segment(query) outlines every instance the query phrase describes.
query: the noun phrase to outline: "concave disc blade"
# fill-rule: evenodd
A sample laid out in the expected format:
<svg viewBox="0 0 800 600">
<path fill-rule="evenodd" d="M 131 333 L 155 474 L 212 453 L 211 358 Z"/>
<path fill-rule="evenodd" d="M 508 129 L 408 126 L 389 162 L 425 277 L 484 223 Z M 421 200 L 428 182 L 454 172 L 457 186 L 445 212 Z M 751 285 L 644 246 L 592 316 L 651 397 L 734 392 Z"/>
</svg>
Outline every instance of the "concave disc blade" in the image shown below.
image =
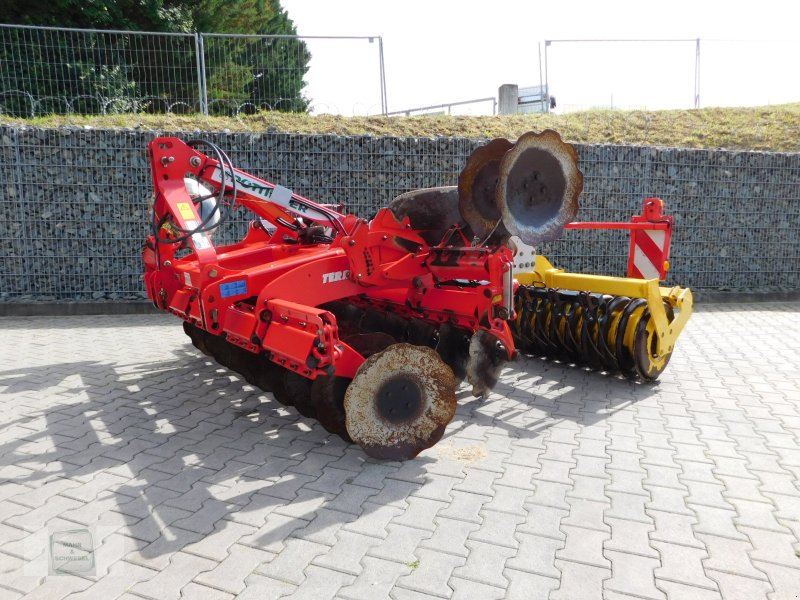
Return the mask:
<svg viewBox="0 0 800 600">
<path fill-rule="evenodd" d="M 412 458 L 441 439 L 445 429 L 455 413 L 456 404 L 455 391 L 457 382 L 451 370 L 431 348 L 402 343 L 392 346 L 372 356 L 362 364 L 347 390 L 344 403 L 347 430 L 351 437 L 370 456 L 381 459 L 404 460 Z"/>
<path fill-rule="evenodd" d="M 413 190 L 396 197 L 389 203 L 388 207 L 398 219 L 409 218 L 412 228 L 429 245 L 434 246 L 440 243 L 445 233 L 456 224 L 464 224 L 458 209 L 458 189 L 454 186 L 446 186 Z"/>
<path fill-rule="evenodd" d="M 291 398 L 291 401 L 297 411 L 304 417 L 312 418 L 316 418 L 316 411 L 311 398 L 311 389 L 313 381 L 294 372 L 283 368 L 284 373 L 283 378 L 283 385 L 287 397 Z"/>
<path fill-rule="evenodd" d="M 505 348 L 498 338 L 487 331 L 480 330 L 471 337 L 469 349 L 469 359 L 466 366 L 466 381 L 472 386 L 472 394 L 477 397 L 485 398 L 497 383 L 503 366 L 507 361 L 507 353 Z"/>
<path fill-rule="evenodd" d="M 529 132 L 520 137 L 512 149 L 507 152 L 501 160 L 497 187 L 496 204 L 501 213 L 503 224 L 512 235 L 516 235 L 526 244 L 535 246 L 540 243 L 554 240 L 561 236 L 564 225 L 574 220 L 578 210 L 578 198 L 583 188 L 583 176 L 577 165 L 577 153 L 572 146 L 564 142 L 556 131 L 546 130 L 541 133 Z"/>
<path fill-rule="evenodd" d="M 514 145 L 505 138 L 497 138 L 478 148 L 471 153 L 464 168 L 459 176 L 458 185 L 458 198 L 460 214 L 469 225 L 475 235 L 482 239 L 486 238 L 494 231 L 502 215 L 496 204 L 496 188 L 498 180 L 501 159 Z"/>
<path fill-rule="evenodd" d="M 347 442 L 351 444 L 352 440 L 347 432 L 345 418 L 344 399 L 347 388 L 352 380 L 350 378 L 335 376 L 321 376 L 314 381 L 311 387 L 311 400 L 316 411 L 316 418 L 326 431 L 339 435 Z"/>
<path fill-rule="evenodd" d="M 455 327 L 448 324 L 441 324 L 439 331 L 439 338 L 436 347 L 436 351 L 442 359 L 452 370 L 457 380 L 462 381 L 466 376 L 466 366 L 469 359 L 469 348 L 471 333 L 466 330 Z"/>
</svg>

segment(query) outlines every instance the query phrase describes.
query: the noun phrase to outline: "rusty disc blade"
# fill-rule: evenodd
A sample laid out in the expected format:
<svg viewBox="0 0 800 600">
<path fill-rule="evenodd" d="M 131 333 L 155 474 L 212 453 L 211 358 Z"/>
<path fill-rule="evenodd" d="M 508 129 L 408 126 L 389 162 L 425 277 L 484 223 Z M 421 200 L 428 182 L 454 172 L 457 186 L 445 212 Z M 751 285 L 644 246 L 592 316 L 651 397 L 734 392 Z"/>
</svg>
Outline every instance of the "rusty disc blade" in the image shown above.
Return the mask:
<svg viewBox="0 0 800 600">
<path fill-rule="evenodd" d="M 345 394 L 346 428 L 351 437 L 370 456 L 381 459 L 404 460 L 412 458 L 423 450 L 432 446 L 441 438 L 456 409 L 455 391 L 457 382 L 451 370 L 432 349 L 400 342 L 372 356 L 361 365 Z"/>
<path fill-rule="evenodd" d="M 282 369 L 283 373 L 283 387 L 287 397 L 291 398 L 291 402 L 295 408 L 302 416 L 310 418 L 316 418 L 316 411 L 311 398 L 311 389 L 313 381 L 294 372 L 287 369 Z"/>
<path fill-rule="evenodd" d="M 427 188 L 409 191 L 396 197 L 389 203 L 388 207 L 398 219 L 409 218 L 413 229 L 428 245 L 433 246 L 439 244 L 447 231 L 456 224 L 464 225 L 458 208 L 459 196 L 458 188 L 454 186 Z"/>
<path fill-rule="evenodd" d="M 583 188 L 583 176 L 577 165 L 577 154 L 574 148 L 563 141 L 558 133 L 552 130 L 546 130 L 541 133 L 529 132 L 523 135 L 501 160 L 496 194 L 496 203 L 502 216 L 503 225 L 512 235 L 516 235 L 526 244 L 535 245 L 556 239 L 562 235 L 564 225 L 574 220 L 578 210 L 578 198 Z"/>
<path fill-rule="evenodd" d="M 471 337 L 469 349 L 469 359 L 466 366 L 466 380 L 472 387 L 472 395 L 481 398 L 485 398 L 498 382 L 500 373 L 504 364 L 508 361 L 507 354 L 505 347 L 497 337 L 487 331 L 479 330 Z"/>
<path fill-rule="evenodd" d="M 459 176 L 458 185 L 458 198 L 460 214 L 469 225 L 475 235 L 482 239 L 486 238 L 494 231 L 501 217 L 501 213 L 496 203 L 496 188 L 498 181 L 501 159 L 514 145 L 505 138 L 496 138 L 472 152 Z"/>
<path fill-rule="evenodd" d="M 311 388 L 311 401 L 315 408 L 317 420 L 325 430 L 338 435 L 348 443 L 352 443 L 352 440 L 347 432 L 345 418 L 344 399 L 347 388 L 352 380 L 350 378 L 335 376 L 322 376 L 313 381 Z"/>
</svg>

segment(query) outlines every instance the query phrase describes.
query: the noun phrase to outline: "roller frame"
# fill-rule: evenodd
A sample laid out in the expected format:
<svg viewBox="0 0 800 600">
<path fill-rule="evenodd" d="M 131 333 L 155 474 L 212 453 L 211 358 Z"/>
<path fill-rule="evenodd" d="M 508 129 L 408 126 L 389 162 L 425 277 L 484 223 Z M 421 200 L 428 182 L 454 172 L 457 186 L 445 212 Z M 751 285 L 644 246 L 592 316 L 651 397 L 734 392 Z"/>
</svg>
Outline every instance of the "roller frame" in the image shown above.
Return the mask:
<svg viewBox="0 0 800 600">
<path fill-rule="evenodd" d="M 657 279 L 640 279 L 576 273 L 572 273 L 556 268 L 544 256 L 536 255 L 534 270 L 523 272 L 515 272 L 515 277 L 521 285 L 540 286 L 565 290 L 581 291 L 645 299 L 652 318 L 657 336 L 656 354 L 660 359 L 673 351 L 676 341 L 692 314 L 693 297 L 690 289 L 678 287 L 661 287 Z M 663 303 L 668 302 L 678 313 L 673 321 L 669 323 Z"/>
</svg>

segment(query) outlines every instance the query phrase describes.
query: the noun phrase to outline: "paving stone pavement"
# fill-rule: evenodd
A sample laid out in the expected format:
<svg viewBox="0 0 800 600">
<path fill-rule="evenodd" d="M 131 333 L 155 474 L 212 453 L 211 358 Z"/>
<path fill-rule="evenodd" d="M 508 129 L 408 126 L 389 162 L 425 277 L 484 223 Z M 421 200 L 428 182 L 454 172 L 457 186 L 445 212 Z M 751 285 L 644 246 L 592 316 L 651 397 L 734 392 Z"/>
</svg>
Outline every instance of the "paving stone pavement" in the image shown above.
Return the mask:
<svg viewBox="0 0 800 600">
<path fill-rule="evenodd" d="M 456 416 L 439 445 L 404 463 L 375 461 L 198 354 L 176 320 L 164 315 L 0 319 L 0 599 L 274 599 L 554 599 L 799 599 L 800 588 L 800 306 L 796 302 L 699 306 L 658 385 L 642 385 L 541 360 L 523 360 L 508 367 L 493 395 L 482 403 L 461 389 Z M 48 575 L 49 542 L 53 533 L 88 529 L 94 548 L 94 572 L 77 575 Z"/>
</svg>

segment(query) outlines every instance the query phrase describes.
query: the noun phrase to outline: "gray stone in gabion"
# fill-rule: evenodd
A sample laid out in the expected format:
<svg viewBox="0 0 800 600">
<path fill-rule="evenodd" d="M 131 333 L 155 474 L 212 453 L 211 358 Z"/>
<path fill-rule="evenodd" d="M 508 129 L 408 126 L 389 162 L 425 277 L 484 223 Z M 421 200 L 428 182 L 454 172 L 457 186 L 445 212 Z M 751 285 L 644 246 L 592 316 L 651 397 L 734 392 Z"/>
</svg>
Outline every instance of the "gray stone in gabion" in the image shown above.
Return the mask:
<svg viewBox="0 0 800 600">
<path fill-rule="evenodd" d="M 348 211 L 367 218 L 398 195 L 412 189 L 455 184 L 468 156 L 483 141 L 458 138 L 379 138 L 368 136 L 305 135 L 275 133 L 159 132 L 73 128 L 53 129 L 0 126 L 0 258 L 0 301 L 143 298 L 140 249 L 149 227 L 148 203 L 152 192 L 146 144 L 158 135 L 207 139 L 221 146 L 238 167 L 285 186 L 315 201 L 346 204 Z M 576 145 L 585 184 L 579 220 L 626 221 L 641 210 L 644 197 L 662 196 L 675 223 L 668 283 L 700 288 L 735 289 L 798 289 L 800 244 L 800 155 L 792 153 L 735 152 L 634 146 Z M 540 251 L 558 266 L 571 270 L 624 276 L 628 251 L 627 232 L 569 231 L 562 240 L 543 245 Z M 230 226 L 216 235 L 221 244 L 239 240 L 250 217 L 244 210 L 232 213 Z"/>
</svg>

